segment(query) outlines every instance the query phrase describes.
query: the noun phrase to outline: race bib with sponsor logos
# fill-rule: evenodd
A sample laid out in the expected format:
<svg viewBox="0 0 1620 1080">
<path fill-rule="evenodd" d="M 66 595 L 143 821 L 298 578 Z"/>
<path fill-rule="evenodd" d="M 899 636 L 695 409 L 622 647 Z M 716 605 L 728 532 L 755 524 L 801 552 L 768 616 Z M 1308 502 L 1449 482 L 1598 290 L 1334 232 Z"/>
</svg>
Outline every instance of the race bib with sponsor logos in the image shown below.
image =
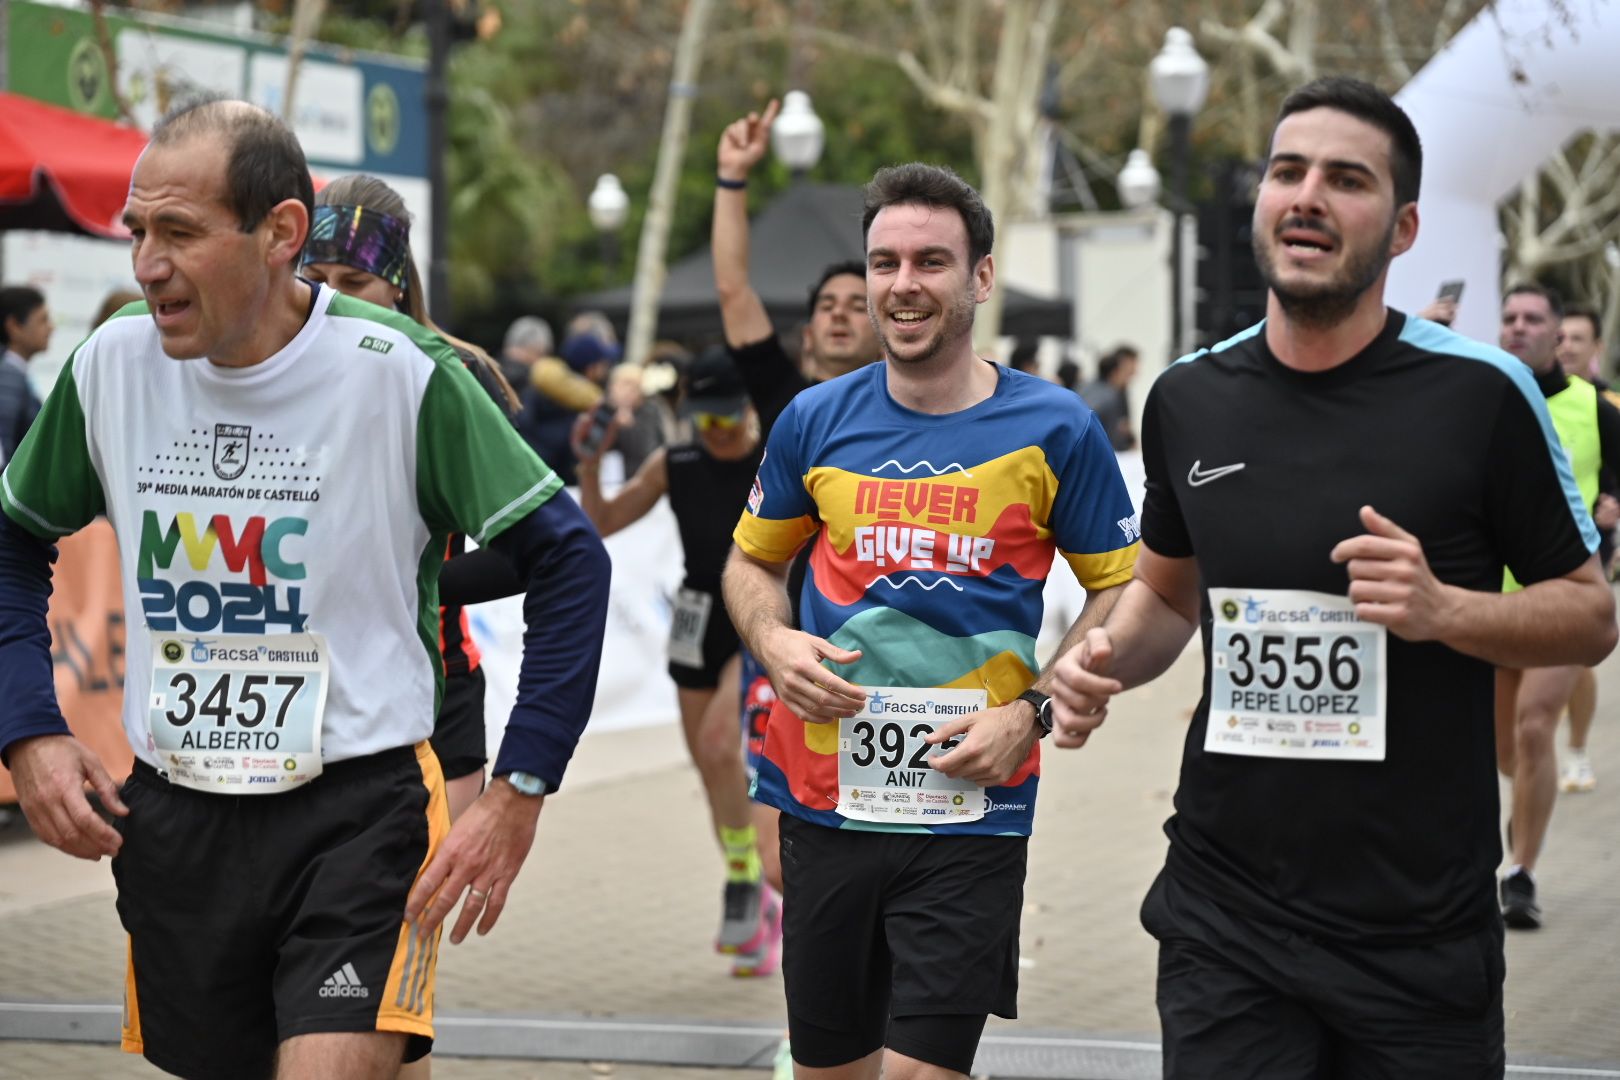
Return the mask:
<svg viewBox="0 0 1620 1080">
<path fill-rule="evenodd" d="M 329 659 L 326 640 L 316 633 L 269 635 L 202 635 L 186 638 L 153 638 L 153 676 L 148 713 L 153 748 L 159 758 L 159 767 L 172 783 L 202 791 L 229 794 L 276 794 L 303 785 L 322 772 L 321 732 L 328 685 Z"/>
<path fill-rule="evenodd" d="M 1208 595 L 1212 612 L 1210 703 L 1204 750 L 1213 753 L 1315 760 L 1383 761 L 1386 753 L 1386 628 L 1358 620 L 1348 597 L 1308 591 L 1211 588 Z"/>
<path fill-rule="evenodd" d="M 668 645 L 668 654 L 671 661 L 682 666 L 700 670 L 704 668 L 703 645 L 714 601 L 713 595 L 703 591 L 682 587 L 676 593 Z"/>
<path fill-rule="evenodd" d="M 840 720 L 838 766 L 839 790 L 837 813 L 854 820 L 892 824 L 939 824 L 975 821 L 984 816 L 987 802 L 983 788 L 969 781 L 950 778 L 930 767 L 929 758 L 949 752 L 951 742 L 937 748 L 923 740 L 939 726 L 986 707 L 988 694 L 982 690 L 867 687 L 867 706 L 854 717 Z"/>
</svg>

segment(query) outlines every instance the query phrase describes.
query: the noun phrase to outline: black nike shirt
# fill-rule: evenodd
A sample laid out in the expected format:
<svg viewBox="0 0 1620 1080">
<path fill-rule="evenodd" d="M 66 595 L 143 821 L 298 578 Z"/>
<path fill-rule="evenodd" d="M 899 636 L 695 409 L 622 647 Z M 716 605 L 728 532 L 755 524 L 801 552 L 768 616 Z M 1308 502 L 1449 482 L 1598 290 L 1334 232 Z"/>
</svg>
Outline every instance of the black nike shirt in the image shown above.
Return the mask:
<svg viewBox="0 0 1620 1080">
<path fill-rule="evenodd" d="M 1189 728 L 1169 836 L 1168 873 L 1234 910 L 1318 936 L 1365 941 L 1435 941 L 1470 933 L 1495 916 L 1494 873 L 1500 859 L 1491 666 L 1436 643 L 1408 643 L 1389 632 L 1383 670 L 1386 726 L 1382 761 L 1310 760 L 1206 751 L 1211 699 L 1211 589 L 1302 590 L 1344 597 L 1348 572 L 1329 558 L 1336 543 L 1365 532 L 1357 513 L 1368 504 L 1416 536 L 1440 581 L 1478 591 L 1500 591 L 1504 563 L 1526 584 L 1569 574 L 1587 560 L 1597 541 L 1531 375 L 1517 358 L 1391 310 L 1382 333 L 1361 353 L 1330 371 L 1304 374 L 1280 364 L 1265 343 L 1264 324 L 1174 365 L 1155 382 L 1144 411 L 1143 542 L 1162 557 L 1197 559 L 1202 594 L 1203 696 Z"/>
</svg>

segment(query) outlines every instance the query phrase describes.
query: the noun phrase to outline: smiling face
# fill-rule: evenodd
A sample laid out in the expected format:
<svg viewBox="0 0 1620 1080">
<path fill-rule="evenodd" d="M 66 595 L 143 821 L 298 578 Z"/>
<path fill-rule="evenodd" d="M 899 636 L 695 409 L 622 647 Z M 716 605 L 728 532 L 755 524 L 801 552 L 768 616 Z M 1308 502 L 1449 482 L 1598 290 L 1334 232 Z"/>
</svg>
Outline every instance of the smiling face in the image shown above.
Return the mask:
<svg viewBox="0 0 1620 1080">
<path fill-rule="evenodd" d="M 238 365 L 261 361 L 279 348 L 265 319 L 275 287 L 291 279 L 290 267 L 307 229 L 307 216 L 273 211 L 251 231 L 245 232 L 226 198 L 227 151 L 221 140 L 198 135 L 146 149 L 135 167 L 123 219 L 131 234 L 135 277 L 151 309 L 165 353 L 175 359 L 209 358 L 221 364 Z"/>
<path fill-rule="evenodd" d="M 1326 328 L 1344 320 L 1368 291 L 1381 283 L 1391 258 L 1409 249 L 1417 232 L 1416 204 L 1396 205 L 1390 162 L 1391 140 L 1382 130 L 1347 113 L 1329 108 L 1314 108 L 1289 115 L 1277 126 L 1266 171 L 1260 185 L 1253 218 L 1254 248 L 1260 271 L 1282 308 L 1295 321 Z"/>
<path fill-rule="evenodd" d="M 878 356 L 878 343 L 868 316 L 866 280 L 854 274 L 839 274 L 827 279 L 817 291 L 814 310 L 807 327 L 805 343 L 827 375 L 842 374 L 871 362 Z"/>
<path fill-rule="evenodd" d="M 884 207 L 873 220 L 867 236 L 867 289 L 870 317 L 887 356 L 900 364 L 917 364 L 964 350 L 971 356 L 971 337 L 976 305 L 989 297 L 994 277 L 992 256 L 986 255 L 975 265 L 969 264 L 967 231 L 962 218 L 956 211 L 908 202 Z"/>
</svg>

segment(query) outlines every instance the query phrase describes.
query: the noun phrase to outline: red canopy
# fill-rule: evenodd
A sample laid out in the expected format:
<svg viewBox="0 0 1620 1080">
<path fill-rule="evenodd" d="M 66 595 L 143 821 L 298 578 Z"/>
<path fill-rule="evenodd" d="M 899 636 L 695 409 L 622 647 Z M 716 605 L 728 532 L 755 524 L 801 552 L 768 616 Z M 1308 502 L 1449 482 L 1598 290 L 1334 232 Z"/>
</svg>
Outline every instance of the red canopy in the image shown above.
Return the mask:
<svg viewBox="0 0 1620 1080">
<path fill-rule="evenodd" d="M 102 237 L 127 240 L 128 234 L 119 222 L 128 193 L 131 170 L 149 138 L 141 131 L 12 93 L 0 92 L 0 229 L 50 229 L 80 232 Z"/>
</svg>

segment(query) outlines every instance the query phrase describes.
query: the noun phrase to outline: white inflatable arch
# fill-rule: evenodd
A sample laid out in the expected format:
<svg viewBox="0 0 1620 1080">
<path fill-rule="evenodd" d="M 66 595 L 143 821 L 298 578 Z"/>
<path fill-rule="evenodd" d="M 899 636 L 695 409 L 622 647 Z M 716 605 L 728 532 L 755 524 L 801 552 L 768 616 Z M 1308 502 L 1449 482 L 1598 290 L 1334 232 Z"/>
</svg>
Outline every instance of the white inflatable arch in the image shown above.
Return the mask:
<svg viewBox="0 0 1620 1080">
<path fill-rule="evenodd" d="M 1571 138 L 1583 131 L 1620 129 L 1620 5 L 1606 0 L 1499 0 L 1474 19 L 1396 95 L 1415 123 L 1425 148 L 1419 237 L 1413 249 L 1392 264 L 1387 295 L 1392 306 L 1414 313 L 1434 298 L 1439 282 L 1460 278 L 1467 281 L 1455 328 L 1467 336 L 1494 343 L 1500 300 L 1501 254 L 1497 206 Z"/>
</svg>

